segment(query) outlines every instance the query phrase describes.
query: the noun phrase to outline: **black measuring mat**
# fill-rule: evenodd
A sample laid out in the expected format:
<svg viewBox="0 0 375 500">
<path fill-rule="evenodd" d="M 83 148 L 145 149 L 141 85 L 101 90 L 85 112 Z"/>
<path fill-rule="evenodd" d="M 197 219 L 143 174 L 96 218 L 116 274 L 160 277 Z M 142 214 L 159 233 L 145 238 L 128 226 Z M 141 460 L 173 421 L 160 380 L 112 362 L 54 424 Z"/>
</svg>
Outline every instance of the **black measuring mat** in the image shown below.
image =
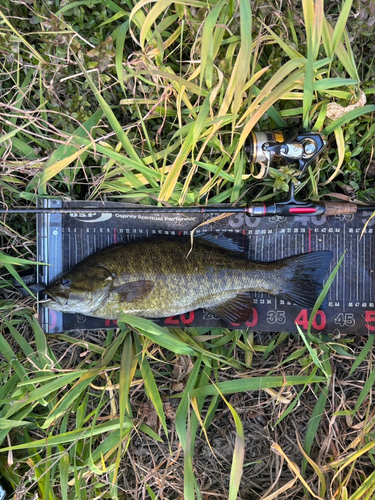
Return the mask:
<svg viewBox="0 0 375 500">
<path fill-rule="evenodd" d="M 346 249 L 346 255 L 327 295 L 324 310 L 319 310 L 312 321 L 314 332 L 362 334 L 375 332 L 375 263 L 375 217 L 368 222 L 372 212 L 359 212 L 350 215 L 311 217 L 306 216 L 261 218 L 249 217 L 242 213 L 234 214 L 213 223 L 209 223 L 199 228 L 199 232 L 221 233 L 239 241 L 250 260 L 271 261 L 302 253 L 321 250 L 332 250 L 331 272 Z M 216 214 L 194 213 L 187 214 L 158 211 L 132 212 L 131 205 L 127 211 L 103 212 L 103 204 L 99 202 L 86 202 L 85 209 L 92 208 L 92 212 L 79 213 L 82 202 L 66 202 L 63 206 L 72 209 L 68 214 L 48 213 L 38 214 L 38 260 L 50 264 L 39 271 L 44 282 L 48 283 L 89 255 L 111 245 L 159 235 L 176 237 L 188 235 L 193 228 L 214 218 Z M 174 317 L 155 320 L 162 325 L 176 327 L 190 326 L 199 327 L 212 327 L 249 328 L 258 331 L 280 331 L 297 332 L 296 324 L 306 331 L 311 311 L 281 299 L 262 293 L 250 293 L 254 298 L 254 310 L 252 318 L 244 324 L 228 324 L 207 311 L 198 310 Z M 40 322 L 46 334 L 75 329 L 87 329 L 108 328 L 115 326 L 115 322 L 74 314 L 64 314 L 41 307 L 39 313 Z M 43 208 L 57 208 L 62 206 L 61 200 L 43 200 Z M 127 206 L 107 202 L 105 207 Z"/>
</svg>

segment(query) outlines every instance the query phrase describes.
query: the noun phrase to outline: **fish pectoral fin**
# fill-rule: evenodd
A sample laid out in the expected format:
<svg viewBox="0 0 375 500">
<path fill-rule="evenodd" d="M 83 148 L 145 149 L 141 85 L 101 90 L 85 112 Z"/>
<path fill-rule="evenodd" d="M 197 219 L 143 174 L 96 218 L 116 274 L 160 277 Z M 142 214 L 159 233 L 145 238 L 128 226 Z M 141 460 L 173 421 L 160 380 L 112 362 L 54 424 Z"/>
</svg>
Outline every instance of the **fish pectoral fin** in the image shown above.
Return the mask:
<svg viewBox="0 0 375 500">
<path fill-rule="evenodd" d="M 218 316 L 222 319 L 229 322 L 234 323 L 242 323 L 248 320 L 252 317 L 253 307 L 253 298 L 243 292 L 226 301 L 216 306 L 212 307 L 204 307 L 209 311 Z"/>
<path fill-rule="evenodd" d="M 119 295 L 121 301 L 128 302 L 133 302 L 138 300 L 143 299 L 149 295 L 153 289 L 154 285 L 151 281 L 145 280 L 141 280 L 139 281 L 129 282 L 121 285 L 111 290 L 111 294 L 114 293 Z"/>
</svg>

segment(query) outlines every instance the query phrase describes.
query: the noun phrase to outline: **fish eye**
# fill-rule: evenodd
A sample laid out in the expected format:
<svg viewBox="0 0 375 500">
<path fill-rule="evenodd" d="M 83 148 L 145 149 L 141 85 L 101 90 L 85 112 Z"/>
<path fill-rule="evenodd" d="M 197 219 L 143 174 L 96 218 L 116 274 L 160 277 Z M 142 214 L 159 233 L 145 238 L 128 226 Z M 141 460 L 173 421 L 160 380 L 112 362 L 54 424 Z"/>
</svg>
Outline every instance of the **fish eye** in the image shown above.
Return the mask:
<svg viewBox="0 0 375 500">
<path fill-rule="evenodd" d="M 61 285 L 66 286 L 70 285 L 71 284 L 71 280 L 67 278 L 62 278 L 61 281 Z"/>
</svg>

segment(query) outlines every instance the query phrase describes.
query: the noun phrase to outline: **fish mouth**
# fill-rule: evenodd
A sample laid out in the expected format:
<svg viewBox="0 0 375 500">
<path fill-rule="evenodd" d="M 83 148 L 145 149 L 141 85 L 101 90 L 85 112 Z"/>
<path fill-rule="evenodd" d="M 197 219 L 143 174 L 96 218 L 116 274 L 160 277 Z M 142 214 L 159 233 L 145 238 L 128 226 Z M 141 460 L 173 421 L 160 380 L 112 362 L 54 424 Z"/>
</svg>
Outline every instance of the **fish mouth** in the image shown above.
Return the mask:
<svg viewBox="0 0 375 500">
<path fill-rule="evenodd" d="M 58 295 L 47 289 L 43 292 L 50 298 L 48 298 L 42 301 L 40 301 L 41 305 L 45 307 L 54 308 L 54 306 L 57 306 L 58 308 L 62 308 L 66 306 L 68 301 L 68 297 Z"/>
</svg>

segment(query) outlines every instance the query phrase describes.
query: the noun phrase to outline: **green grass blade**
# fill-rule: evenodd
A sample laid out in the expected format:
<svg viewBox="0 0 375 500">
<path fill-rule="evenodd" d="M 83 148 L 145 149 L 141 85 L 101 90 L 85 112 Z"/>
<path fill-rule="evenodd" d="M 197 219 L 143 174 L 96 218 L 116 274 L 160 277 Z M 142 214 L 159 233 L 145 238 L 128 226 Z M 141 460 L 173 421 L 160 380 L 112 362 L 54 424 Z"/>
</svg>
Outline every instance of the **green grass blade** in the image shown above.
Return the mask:
<svg viewBox="0 0 375 500">
<path fill-rule="evenodd" d="M 215 26 L 221 11 L 226 4 L 226 0 L 220 0 L 208 14 L 204 24 L 202 36 L 201 49 L 201 59 L 200 80 L 200 84 L 202 87 L 203 78 L 205 77 L 207 87 L 211 90 L 212 86 L 213 58 L 214 42 L 213 34 L 215 30 Z"/>
<path fill-rule="evenodd" d="M 324 12 L 324 0 L 316 0 L 315 3 L 314 17 L 314 21 L 312 33 L 313 45 L 313 60 L 315 61 L 318 55 L 321 41 L 323 28 Z"/>
<path fill-rule="evenodd" d="M 221 395 L 223 398 L 225 403 L 229 409 L 232 415 L 235 424 L 236 430 L 236 436 L 230 475 L 229 496 L 228 495 L 229 500 L 236 500 L 238 493 L 240 485 L 241 478 L 243 473 L 243 469 L 245 450 L 245 439 L 243 426 L 238 414 L 230 403 Z"/>
<path fill-rule="evenodd" d="M 128 314 L 122 313 L 119 318 L 118 322 L 119 326 L 123 323 L 124 328 L 126 324 L 135 329 L 152 341 L 178 354 L 194 355 L 194 351 L 188 346 L 170 333 L 167 329 L 161 327 L 150 320 Z"/>
<path fill-rule="evenodd" d="M 338 44 L 342 39 L 345 29 L 352 6 L 353 0 L 344 0 L 343 2 L 341 11 L 335 27 L 332 36 L 332 48 L 334 52 L 336 49 Z"/>
<path fill-rule="evenodd" d="M 303 448 L 305 452 L 309 455 L 311 451 L 312 445 L 317 433 L 318 428 L 323 415 L 324 415 L 324 410 L 328 397 L 328 387 L 325 387 L 323 390 L 319 388 L 320 393 L 317 401 L 315 405 L 308 424 L 305 437 Z M 302 473 L 304 474 L 307 464 L 307 460 L 304 458 L 302 462 Z"/>
<path fill-rule="evenodd" d="M 269 26 L 265 25 L 264 26 L 270 34 L 271 36 L 288 56 L 291 59 L 300 58 L 304 59 L 304 56 L 298 52 L 295 48 L 292 47 L 285 41 L 274 32 Z"/>
<path fill-rule="evenodd" d="M 104 423 L 96 425 L 94 428 L 90 427 L 74 429 L 75 430 L 48 437 L 41 439 L 35 440 L 18 445 L 1 448 L 0 452 L 4 452 L 12 450 L 42 449 L 46 447 L 46 445 L 52 446 L 63 445 L 69 443 L 73 443 L 79 440 L 84 440 L 96 436 L 100 436 L 105 433 L 109 432 L 113 432 L 120 429 L 120 422 L 118 418 Z M 133 426 L 129 419 L 125 419 L 124 428 L 132 428 Z"/>
<path fill-rule="evenodd" d="M 360 82 L 357 80 L 346 78 L 327 78 L 325 79 L 319 80 L 314 82 L 313 85 L 313 90 L 316 91 L 323 91 L 334 88 L 335 89 L 341 86 L 345 86 L 356 85 Z"/>
<path fill-rule="evenodd" d="M 364 481 L 356 490 L 354 494 L 349 497 L 349 500 L 373 500 L 374 496 L 375 486 L 375 470 L 371 474 L 365 477 Z"/>
<path fill-rule="evenodd" d="M 123 55 L 125 42 L 126 38 L 129 28 L 129 20 L 127 20 L 119 28 L 116 40 L 116 52 L 115 59 L 117 76 L 123 92 L 125 96 L 126 94 L 124 85 L 123 62 Z"/>
<path fill-rule="evenodd" d="M 189 500 L 195 500 L 195 487 L 194 489 L 195 478 L 193 470 L 193 439 L 191 427 L 191 413 L 188 405 L 187 412 L 187 424 L 185 434 L 185 438 L 183 447 L 185 451 L 184 462 L 184 499 Z"/>
<path fill-rule="evenodd" d="M 29 379 L 28 375 L 24 367 L 17 358 L 16 354 L 13 351 L 10 345 L 6 340 L 0 332 L 0 351 L 2 355 L 13 368 L 16 374 L 21 381 L 28 381 L 32 387 L 35 387 L 33 381 Z"/>
<path fill-rule="evenodd" d="M 152 402 L 165 433 L 168 437 L 168 432 L 164 410 L 160 393 L 149 363 L 146 357 L 142 357 L 142 348 L 139 341 L 137 337 L 135 337 L 135 341 L 137 352 L 138 361 L 145 386 L 146 393 L 148 397 Z"/>
<path fill-rule="evenodd" d="M 133 418 L 129 396 L 130 386 L 133 379 L 136 367 L 136 361 L 134 357 L 132 337 L 129 331 L 124 340 L 122 351 L 120 372 L 119 381 L 119 405 L 120 427 L 120 434 L 118 442 L 118 449 L 113 477 L 113 482 L 116 482 L 120 465 L 124 435 L 123 431 L 125 416 L 131 419 Z"/>
<path fill-rule="evenodd" d="M 18 427 L 25 426 L 30 424 L 30 422 L 26 421 L 19 421 L 10 419 L 2 418 L 0 416 L 0 430 L 10 430 L 14 428 L 14 427 Z"/>
<path fill-rule="evenodd" d="M 330 378 L 330 374 L 328 373 L 318 357 L 316 349 L 312 348 L 310 344 L 307 340 L 305 335 L 300 326 L 296 324 L 297 329 L 306 347 L 309 352 L 313 362 L 315 366 L 319 368 L 324 374 L 328 381 Z"/>
<path fill-rule="evenodd" d="M 375 105 L 365 105 L 364 107 L 355 109 L 347 113 L 341 117 L 334 121 L 325 128 L 322 132 L 324 135 L 328 135 L 332 133 L 337 127 L 341 127 L 347 123 L 361 116 L 375 112 Z"/>
<path fill-rule="evenodd" d="M 243 96 L 243 90 L 245 86 L 246 80 L 250 72 L 252 52 L 252 39 L 251 35 L 252 25 L 252 15 L 250 2 L 246 0 L 240 0 L 240 22 L 241 44 L 238 56 L 231 78 L 232 80 L 233 78 L 234 90 L 232 109 L 233 119 L 232 129 L 235 126 L 237 114 L 242 102 Z"/>
<path fill-rule="evenodd" d="M 32 191 L 39 187 L 44 187 L 46 183 L 77 158 L 82 155 L 84 151 L 79 149 L 82 143 L 76 142 L 79 138 L 88 138 L 87 142 L 83 146 L 86 151 L 91 143 L 92 146 L 92 139 L 95 135 L 95 128 L 104 113 L 100 108 L 83 124 L 75 130 L 71 137 L 71 145 L 62 144 L 52 154 L 42 172 L 37 174 L 30 182 L 27 187 L 27 191 Z"/>
<path fill-rule="evenodd" d="M 35 299 L 37 298 L 35 296 L 24 282 L 22 278 L 19 274 L 14 267 L 14 265 L 21 265 L 25 264 L 30 265 L 40 265 L 44 263 L 35 262 L 10 256 L 1 251 L 0 252 L 0 265 L 3 265 L 5 268 L 21 286 L 27 290 L 30 295 Z"/>
<path fill-rule="evenodd" d="M 311 334 L 311 329 L 312 323 L 317 312 L 319 308 L 323 302 L 341 265 L 344 259 L 346 254 L 346 250 L 345 250 L 327 280 L 322 290 L 317 299 L 313 308 L 310 316 L 309 321 L 307 332 Z"/>
<path fill-rule="evenodd" d="M 88 386 L 96 377 L 108 364 L 113 358 L 118 348 L 121 344 L 127 332 L 121 332 L 118 337 L 106 351 L 102 360 L 95 366 L 85 371 L 71 389 L 65 393 L 52 410 L 46 420 L 43 426 L 44 429 L 48 428 L 54 420 L 61 416 L 80 396 L 85 391 Z"/>
<path fill-rule="evenodd" d="M 127 135 L 122 128 L 121 124 L 120 124 L 111 108 L 107 103 L 95 85 L 90 75 L 86 70 L 80 60 L 76 56 L 76 61 L 79 66 L 81 70 L 85 75 L 86 79 L 90 86 L 93 92 L 110 124 L 112 128 L 115 132 L 118 138 L 122 144 L 125 150 L 132 160 L 142 165 L 142 162 L 132 145 Z"/>
<path fill-rule="evenodd" d="M 122 352 L 120 374 L 120 388 L 119 392 L 120 406 L 120 421 L 123 421 L 126 414 L 129 418 L 133 418 L 129 397 L 129 392 L 132 380 L 133 380 L 137 364 L 137 361 L 135 357 L 132 339 L 130 332 L 125 336 Z"/>
<path fill-rule="evenodd" d="M 187 449 L 188 444 L 187 443 L 188 438 L 187 431 L 188 421 L 190 417 L 190 410 L 189 410 L 191 394 L 193 390 L 197 380 L 202 362 L 202 358 L 199 356 L 197 360 L 194 364 L 193 370 L 190 372 L 188 380 L 183 394 L 176 413 L 176 417 L 175 421 L 176 431 L 181 443 L 184 450 Z"/>
<path fill-rule="evenodd" d="M 60 459 L 60 478 L 61 494 L 62 500 L 68 500 L 68 489 L 69 467 L 69 462 L 70 462 L 68 453 L 64 451 L 62 447 L 61 446 L 62 450 L 61 451 L 62 455 Z"/>
<path fill-rule="evenodd" d="M 324 19 L 323 24 L 323 39 L 325 50 L 327 54 L 330 58 L 333 58 L 333 54 L 336 54 L 340 62 L 346 70 L 352 79 L 360 81 L 360 80 L 356 66 L 354 56 L 349 43 L 347 43 L 347 51 L 341 39 L 338 41 L 335 49 L 332 44 L 332 39 L 334 30 L 326 19 Z M 345 36 L 345 30 L 344 32 L 344 38 Z"/>
<path fill-rule="evenodd" d="M 151 27 L 156 21 L 159 16 L 166 11 L 167 11 L 173 0 L 159 0 L 152 8 L 149 12 L 142 26 L 139 39 L 142 50 L 145 48 L 145 44 L 146 36 L 151 28 Z M 152 38 L 149 34 L 148 38 L 149 40 Z"/>
<path fill-rule="evenodd" d="M 305 79 L 304 83 L 303 102 L 303 128 L 307 130 L 309 129 L 309 115 L 313 97 L 313 65 L 314 57 L 313 34 L 312 32 L 314 24 L 314 3 L 308 0 L 303 0 L 302 2 L 306 29 L 307 33 L 306 37 L 307 39 L 307 55 Z"/>
<path fill-rule="evenodd" d="M 190 395 L 198 397 L 198 396 L 217 395 L 219 390 L 223 394 L 229 394 L 239 392 L 254 390 L 260 390 L 266 388 L 273 388 L 292 385 L 292 386 L 299 385 L 303 385 L 307 383 L 325 382 L 327 378 L 320 376 L 315 376 L 312 380 L 307 376 L 288 376 L 284 377 L 276 376 L 267 376 L 263 377 L 258 377 L 248 378 L 231 381 L 217 383 L 216 386 L 210 385 L 194 389 Z"/>
<path fill-rule="evenodd" d="M 7 318 L 0 314 L 0 316 L 12 335 L 13 335 L 13 337 L 19 345 L 24 353 L 26 357 L 34 354 L 34 352 L 32 348 L 29 343 L 26 340 L 11 323 Z"/>
<path fill-rule="evenodd" d="M 210 107 L 210 96 L 207 96 L 204 101 L 199 113 L 198 117 L 183 143 L 179 153 L 170 170 L 161 188 L 159 198 L 160 201 L 167 201 L 171 197 L 176 185 L 179 176 L 188 155 L 192 151 L 200 137 L 202 131 L 205 125 L 205 123 Z"/>
<path fill-rule="evenodd" d="M 43 406 L 47 405 L 46 404 L 46 400 L 52 394 L 56 391 L 63 388 L 68 384 L 72 382 L 79 377 L 84 375 L 85 371 L 78 371 L 73 373 L 69 372 L 65 373 L 46 384 L 41 385 L 41 386 L 27 392 L 28 398 L 19 400 L 10 407 L 5 416 L 10 416 L 20 411 L 23 407 L 31 405 L 35 402 L 37 402 Z"/>
<path fill-rule="evenodd" d="M 203 423 L 200 415 L 206 398 L 191 398 L 189 393 L 188 395 L 187 416 L 185 420 L 186 436 L 186 441 L 184 449 L 184 486 L 185 498 L 189 498 L 203 500 L 197 480 L 194 474 L 194 464 L 193 466 L 195 444 L 199 423 Z M 207 384 L 210 372 L 210 365 L 209 361 L 206 361 L 206 365 L 197 380 L 198 387 L 199 386 Z M 195 412 L 190 412 L 190 404 L 193 408 Z M 194 498 L 194 491 L 196 496 Z M 187 383 L 186 390 L 188 385 Z M 192 379 L 193 382 L 194 377 Z"/>
<path fill-rule="evenodd" d="M 358 412 L 358 411 L 366 398 L 371 392 L 373 388 L 375 381 L 375 368 L 374 368 L 368 377 L 358 397 L 354 410 L 354 412 Z"/>
<path fill-rule="evenodd" d="M 370 353 L 371 356 L 371 350 L 375 340 L 375 335 L 370 335 L 365 345 L 355 360 L 350 370 L 349 375 L 351 375 L 360 365 L 366 358 Z"/>
<path fill-rule="evenodd" d="M 242 177 L 245 167 L 245 159 L 243 154 L 239 154 L 241 155 L 238 155 L 234 163 L 234 180 L 232 192 L 230 200 L 231 202 L 232 203 L 238 200 L 241 191 L 242 185 Z"/>
</svg>

